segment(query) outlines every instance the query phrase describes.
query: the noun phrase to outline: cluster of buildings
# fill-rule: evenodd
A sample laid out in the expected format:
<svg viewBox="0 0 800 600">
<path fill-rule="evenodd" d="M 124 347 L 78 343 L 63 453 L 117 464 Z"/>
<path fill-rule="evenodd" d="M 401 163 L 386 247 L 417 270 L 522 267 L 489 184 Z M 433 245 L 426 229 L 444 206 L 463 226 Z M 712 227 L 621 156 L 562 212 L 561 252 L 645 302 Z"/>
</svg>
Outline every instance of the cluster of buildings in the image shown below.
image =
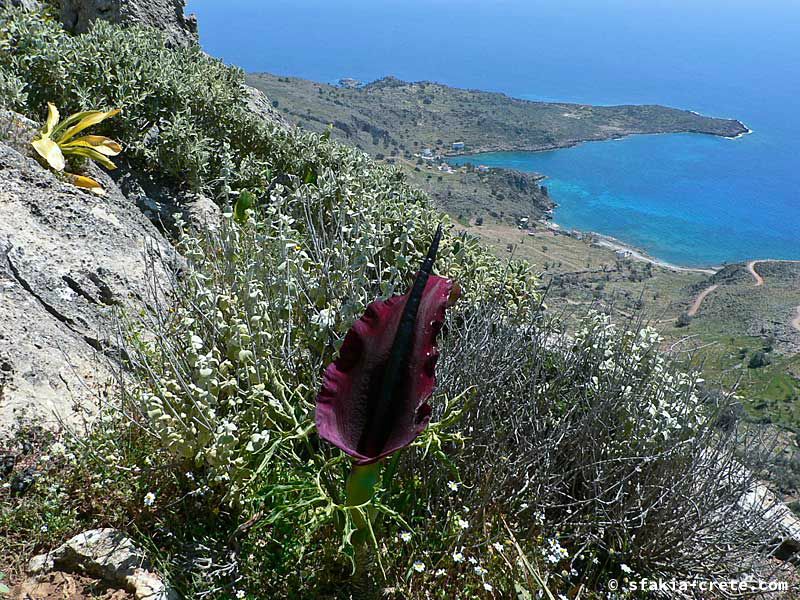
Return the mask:
<svg viewBox="0 0 800 600">
<path fill-rule="evenodd" d="M 433 150 L 429 148 L 424 148 L 420 153 L 415 155 L 417 157 L 427 161 L 432 161 L 436 160 L 441 159 L 441 155 L 434 154 Z"/>
<path fill-rule="evenodd" d="M 430 148 L 423 148 L 420 152 L 413 155 L 414 157 L 430 163 L 439 163 L 437 167 L 438 171 L 449 174 L 457 172 L 451 165 L 443 161 L 443 156 Z M 453 152 L 461 152 L 465 150 L 465 142 L 458 141 L 451 144 L 451 148 Z M 474 170 L 479 173 L 488 173 L 491 169 L 485 165 L 477 165 Z"/>
</svg>

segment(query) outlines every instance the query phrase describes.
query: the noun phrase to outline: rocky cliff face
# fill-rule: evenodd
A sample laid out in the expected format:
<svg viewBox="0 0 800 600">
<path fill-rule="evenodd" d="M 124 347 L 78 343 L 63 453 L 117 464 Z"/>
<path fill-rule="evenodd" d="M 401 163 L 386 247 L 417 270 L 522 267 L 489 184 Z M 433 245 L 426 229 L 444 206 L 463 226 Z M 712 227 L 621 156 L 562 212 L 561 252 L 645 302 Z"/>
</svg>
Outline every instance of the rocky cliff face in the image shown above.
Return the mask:
<svg viewBox="0 0 800 600">
<path fill-rule="evenodd" d="M 197 42 L 197 24 L 194 16 L 184 16 L 185 0 L 60 0 L 61 21 L 68 30 L 78 33 L 85 32 L 96 19 L 103 19 L 118 23 L 133 23 L 163 30 L 172 46 L 187 46 Z"/>
<path fill-rule="evenodd" d="M 74 421 L 90 412 L 108 386 L 118 354 L 116 315 L 127 314 L 134 317 L 146 310 L 156 288 L 169 289 L 171 278 L 170 272 L 179 259 L 170 245 L 105 173 L 93 168 L 91 175 L 102 182 L 109 193 L 102 198 L 63 182 L 29 156 L 26 147 L 33 134 L 32 123 L 7 112 L 0 120 L 7 124 L 0 129 L 0 284 L 0 438 L 9 430 L 17 418 L 33 418 L 51 424 L 56 418 Z"/>
<path fill-rule="evenodd" d="M 117 23 L 132 23 L 162 30 L 166 34 L 169 46 L 182 47 L 194 44 L 198 41 L 197 23 L 195 15 L 184 15 L 185 0 L 47 0 L 51 4 L 59 6 L 61 21 L 65 28 L 74 33 L 85 33 L 95 20 L 102 19 Z M 29 10 L 40 10 L 46 0 L 0 0 L 0 7 L 9 6 L 20 6 Z"/>
</svg>

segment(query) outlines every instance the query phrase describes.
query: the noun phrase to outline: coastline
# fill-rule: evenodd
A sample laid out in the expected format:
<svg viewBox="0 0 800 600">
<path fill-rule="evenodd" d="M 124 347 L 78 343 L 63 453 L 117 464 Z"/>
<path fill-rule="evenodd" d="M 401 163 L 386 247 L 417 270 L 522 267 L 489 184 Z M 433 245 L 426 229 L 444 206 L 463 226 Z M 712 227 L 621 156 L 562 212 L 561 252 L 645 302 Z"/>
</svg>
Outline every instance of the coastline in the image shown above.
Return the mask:
<svg viewBox="0 0 800 600">
<path fill-rule="evenodd" d="M 706 116 L 695 111 L 660 105 L 596 105 L 515 98 L 502 93 L 454 87 L 435 82 L 408 82 L 389 76 L 364 84 L 349 79 L 332 85 L 301 78 L 282 77 L 267 73 L 252 73 L 248 75 L 249 83 L 282 103 L 298 102 L 308 110 L 295 113 L 299 123 L 306 123 L 317 112 L 325 115 L 308 122 L 329 123 L 338 117 L 338 134 L 368 153 L 390 163 L 400 160 L 404 149 L 409 169 L 420 171 L 415 165 L 424 165 L 448 173 L 452 171 L 438 163 L 480 163 L 475 156 L 486 153 L 541 153 L 572 148 L 591 142 L 612 142 L 635 136 L 653 136 L 669 134 L 700 134 L 736 140 L 754 132 L 739 119 Z M 645 251 L 610 236 L 593 231 L 587 231 L 599 244 L 613 251 L 622 251 L 634 260 L 646 262 L 669 270 L 714 274 L 714 266 L 674 264 L 650 255 Z M 484 131 L 482 122 L 478 128 L 457 109 L 466 100 L 472 101 L 477 114 L 482 107 L 490 115 L 507 108 L 506 118 Z M 420 114 L 438 116 L 433 132 L 407 115 L 408 110 L 394 112 L 387 108 L 399 104 L 416 106 Z M 551 213 L 555 199 L 547 198 L 551 207 L 535 198 L 528 216 L 538 219 Z M 500 171 L 524 173 L 537 181 L 547 178 L 546 169 L 538 173 L 497 166 Z M 550 119 L 539 129 L 530 127 L 533 117 Z M 520 115 L 519 111 L 533 105 L 546 112 Z M 586 120 L 583 126 L 572 127 L 568 118 Z M 386 148 L 394 144 L 391 159 L 385 156 Z M 468 199 L 457 206 L 470 205 Z"/>
<path fill-rule="evenodd" d="M 561 235 L 571 235 L 571 232 L 577 232 L 593 239 L 593 244 L 612 250 L 626 253 L 628 258 L 677 272 L 693 272 L 713 275 L 724 267 L 720 266 L 694 267 L 679 265 L 651 256 L 644 250 L 627 243 L 612 236 L 593 231 L 588 231 L 572 229 L 568 229 L 551 220 L 541 220 L 538 222 L 551 230 Z"/>
<path fill-rule="evenodd" d="M 627 243 L 612 236 L 594 231 L 579 230 L 562 226 L 552 219 L 543 219 L 538 222 L 551 230 L 563 235 L 568 235 L 573 231 L 593 238 L 596 245 L 616 251 L 626 252 L 628 258 L 677 272 L 692 272 L 713 275 L 723 268 L 723 265 L 715 266 L 693 267 L 675 264 L 650 255 L 644 250 Z M 511 146 L 484 147 L 462 152 L 451 152 L 443 153 L 442 158 L 468 157 L 486 153 L 505 152 L 544 152 L 572 148 L 585 143 L 619 140 L 638 135 L 662 135 L 676 133 L 689 133 L 703 135 L 710 135 L 730 140 L 735 140 L 751 134 L 753 130 L 739 120 L 734 119 L 746 130 L 734 136 L 729 136 L 715 133 L 687 131 L 679 132 L 639 132 L 570 141 L 566 143 L 544 146 L 516 148 Z M 547 174 L 537 173 L 530 173 L 540 181 L 548 178 Z M 558 205 L 557 201 L 553 200 L 553 214 Z M 501 167 L 492 167 L 504 170 L 514 170 Z M 693 111 L 688 111 L 694 114 L 700 114 Z"/>
<path fill-rule="evenodd" d="M 746 128 L 747 130 L 733 137 L 730 137 L 726 139 L 734 140 L 739 139 L 743 137 L 751 134 L 755 131 L 751 129 L 742 123 Z"/>
<path fill-rule="evenodd" d="M 638 262 L 643 262 L 676 272 L 690 272 L 714 275 L 727 266 L 732 265 L 744 265 L 750 270 L 752 266 L 758 263 L 798 263 L 800 260 L 791 259 L 757 258 L 744 259 L 718 265 L 700 266 L 695 267 L 675 264 L 655 257 L 649 254 L 644 250 L 612 236 L 589 230 L 580 230 L 573 228 L 567 228 L 552 220 L 539 220 L 538 223 L 557 234 L 572 236 L 575 232 L 591 238 L 594 245 L 612 250 L 625 252 L 629 258 Z"/>
<path fill-rule="evenodd" d="M 467 151 L 446 151 L 441 153 L 442 158 L 468 157 L 481 154 L 505 152 L 525 152 L 538 153 L 572 148 L 586 143 L 616 141 L 635 136 L 654 135 L 686 134 L 705 135 L 731 140 L 735 140 L 751 134 L 753 130 L 737 119 L 731 119 L 739 124 L 745 130 L 733 136 L 705 131 L 682 130 L 678 131 L 642 131 L 604 135 L 600 135 L 593 137 L 588 137 L 547 145 L 527 145 L 499 144 L 475 147 Z"/>
<path fill-rule="evenodd" d="M 678 265 L 651 256 L 643 250 L 631 245 L 611 236 L 592 231 L 585 233 L 594 237 L 597 245 L 617 251 L 621 251 L 629 253 L 628 257 L 635 260 L 652 264 L 659 267 L 678 272 L 693 272 L 713 275 L 719 271 L 722 267 L 721 266 L 697 267 L 691 267 Z"/>
<path fill-rule="evenodd" d="M 754 130 L 753 130 L 743 122 L 738 119 L 732 118 L 728 120 L 733 120 L 739 123 L 745 130 L 735 136 L 718 136 L 733 140 L 738 139 L 747 135 L 754 133 Z M 693 110 L 687 111 L 699 117 L 704 116 L 698 112 Z M 718 118 L 728 119 L 729 118 L 723 117 Z"/>
</svg>

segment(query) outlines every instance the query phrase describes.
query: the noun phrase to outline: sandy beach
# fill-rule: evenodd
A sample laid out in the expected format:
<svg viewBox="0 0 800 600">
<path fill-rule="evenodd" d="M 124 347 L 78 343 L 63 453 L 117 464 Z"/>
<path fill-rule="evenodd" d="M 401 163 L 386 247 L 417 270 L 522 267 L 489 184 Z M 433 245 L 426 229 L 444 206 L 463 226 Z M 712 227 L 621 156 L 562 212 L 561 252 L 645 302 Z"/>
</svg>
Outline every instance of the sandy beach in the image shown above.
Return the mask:
<svg viewBox="0 0 800 600">
<path fill-rule="evenodd" d="M 712 275 L 716 273 L 721 267 L 689 267 L 677 265 L 656 258 L 649 255 L 644 251 L 629 245 L 614 237 L 602 234 L 592 231 L 581 232 L 585 235 L 594 237 L 597 245 L 617 251 L 627 252 L 629 258 L 642 262 L 646 262 L 664 268 L 679 272 L 697 272 Z M 553 222 L 549 222 L 544 223 L 551 229 L 555 231 L 568 231 L 563 227 Z"/>
</svg>

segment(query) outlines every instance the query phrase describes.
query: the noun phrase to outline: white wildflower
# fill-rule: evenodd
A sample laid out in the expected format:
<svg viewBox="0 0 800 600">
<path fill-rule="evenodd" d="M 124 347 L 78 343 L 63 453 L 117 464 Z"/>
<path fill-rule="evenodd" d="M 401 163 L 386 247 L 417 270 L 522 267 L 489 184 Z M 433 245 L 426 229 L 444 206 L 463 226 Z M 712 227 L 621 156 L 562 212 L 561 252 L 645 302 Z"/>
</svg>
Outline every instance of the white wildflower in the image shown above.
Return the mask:
<svg viewBox="0 0 800 600">
<path fill-rule="evenodd" d="M 332 328 L 336 322 L 336 311 L 330 307 L 319 311 L 319 313 L 313 316 L 311 320 L 312 322 L 322 329 Z"/>
<path fill-rule="evenodd" d="M 149 492 L 145 495 L 144 500 L 144 505 L 147 507 L 152 507 L 155 502 L 156 497 L 154 493 L 153 492 Z"/>
<path fill-rule="evenodd" d="M 566 549 L 562 547 L 558 540 L 555 538 L 547 540 L 547 548 L 542 549 L 542 553 L 547 561 L 553 564 L 555 564 L 568 557 L 568 553 Z"/>
</svg>

